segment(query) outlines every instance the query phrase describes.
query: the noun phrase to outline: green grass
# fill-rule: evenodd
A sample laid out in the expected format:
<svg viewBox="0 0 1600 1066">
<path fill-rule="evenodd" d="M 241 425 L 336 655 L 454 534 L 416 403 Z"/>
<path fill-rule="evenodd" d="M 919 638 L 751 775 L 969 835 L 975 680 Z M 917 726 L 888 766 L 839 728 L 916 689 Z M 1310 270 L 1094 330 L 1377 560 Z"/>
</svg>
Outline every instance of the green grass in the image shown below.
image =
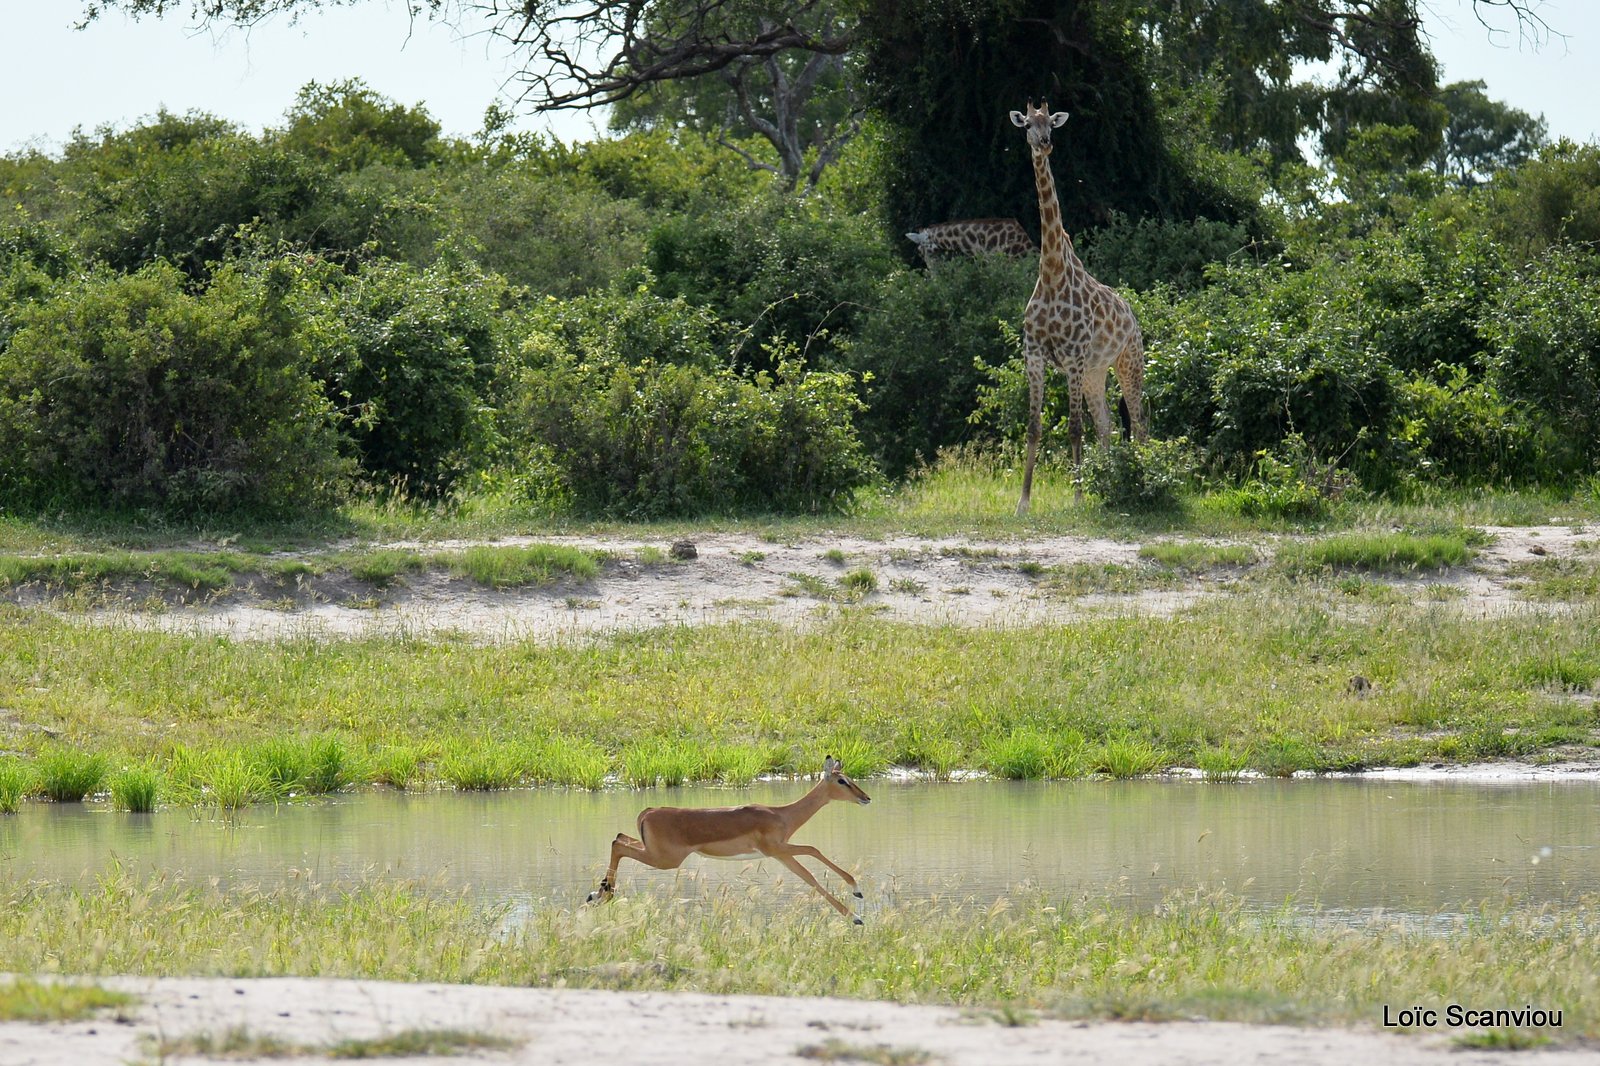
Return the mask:
<svg viewBox="0 0 1600 1066">
<path fill-rule="evenodd" d="M 220 1032 L 201 1031 L 152 1041 L 150 1050 L 161 1062 L 170 1057 L 193 1057 L 211 1059 L 273 1059 L 310 1057 L 340 1060 L 438 1056 L 453 1057 L 484 1050 L 506 1050 L 517 1047 L 522 1043 L 482 1032 L 456 1029 L 405 1029 L 386 1036 L 344 1039 L 324 1045 L 309 1044 L 255 1032 L 243 1026 L 234 1026 Z"/>
<path fill-rule="evenodd" d="M 1218 747 L 1207 747 L 1200 751 L 1196 759 L 1196 764 L 1208 780 L 1221 781 L 1237 781 L 1251 762 L 1251 751 L 1248 747 L 1238 748 L 1225 744 Z"/>
<path fill-rule="evenodd" d="M 1546 558 L 1516 563 L 1509 568 L 1508 575 L 1524 597 L 1543 601 L 1569 603 L 1600 603 L 1600 559 L 1592 558 Z"/>
<path fill-rule="evenodd" d="M 0 978 L 0 1021 L 42 1022 L 55 1023 L 78 1021 L 93 1017 L 101 1011 L 129 1006 L 137 1002 L 133 996 L 88 984 L 52 981 L 40 981 L 25 977 Z"/>
<path fill-rule="evenodd" d="M 1082 737 L 1087 751 L 1133 736 L 1157 748 L 1166 765 L 1197 766 L 1210 749 L 1249 750 L 1249 769 L 1278 774 L 1430 759 L 1463 760 L 1597 737 L 1592 712 L 1571 694 L 1600 690 L 1599 615 L 1593 607 L 1527 617 L 1465 618 L 1424 605 L 1375 603 L 1358 618 L 1337 611 L 1330 587 L 1314 582 L 1264 584 L 1243 595 L 1205 602 L 1171 618 L 1117 616 L 1023 629 L 901 624 L 852 613 L 799 629 L 749 623 L 644 632 L 556 645 L 381 637 L 354 641 L 249 642 L 80 625 L 24 609 L 0 608 L 0 684 L 19 729 L 8 738 L 23 772 L 40 781 L 63 749 L 99 753 L 115 765 L 149 763 L 171 787 L 166 802 L 234 805 L 376 782 L 492 789 L 539 782 L 593 788 L 635 752 L 636 780 L 679 778 L 644 766 L 646 751 L 746 749 L 750 755 L 698 767 L 690 779 L 744 778 L 777 766 L 807 769 L 828 743 L 848 744 L 858 776 L 901 762 L 939 773 L 1012 760 L 990 748 L 1012 733 Z M 1357 673 L 1376 682 L 1371 698 L 1352 699 L 1346 682 Z M 1090 772 L 1067 763 L 1044 776 Z M 400 737 L 407 752 L 381 765 Z"/>
<path fill-rule="evenodd" d="M 630 787 L 677 786 L 699 778 L 702 755 L 696 746 L 679 740 L 653 738 L 638 742 L 623 751 L 621 780 Z"/>
<path fill-rule="evenodd" d="M 16 814 L 22 801 L 33 789 L 35 784 L 35 775 L 31 765 L 12 757 L 0 757 L 0 814 Z"/>
<path fill-rule="evenodd" d="M 921 1066 L 935 1060 L 925 1049 L 910 1047 L 899 1047 L 883 1044 L 861 1044 L 844 1041 L 837 1038 L 829 1038 L 821 1043 L 802 1045 L 795 1050 L 794 1055 L 799 1058 L 823 1062 L 867 1063 L 879 1066 Z"/>
<path fill-rule="evenodd" d="M 1471 559 L 1473 552 L 1466 533 L 1422 534 L 1403 532 L 1376 533 L 1363 532 L 1335 535 L 1306 542 L 1284 544 L 1278 551 L 1275 562 L 1277 568 L 1288 573 L 1299 574 L 1321 570 L 1358 570 L 1377 573 L 1398 574 L 1440 570 L 1463 565 Z"/>
<path fill-rule="evenodd" d="M 134 813 L 149 813 L 155 809 L 161 790 L 161 774 L 150 766 L 140 765 L 122 769 L 111 776 L 110 785 L 113 805 L 118 809 Z"/>
<path fill-rule="evenodd" d="M 1169 766 L 1169 756 L 1150 742 L 1140 738 L 1120 736 L 1108 739 L 1097 748 L 1085 754 L 1085 762 L 1091 772 L 1102 773 L 1114 778 L 1124 779 L 1148 775 Z"/>
<path fill-rule="evenodd" d="M 528 761 L 526 749 L 520 745 L 491 741 L 476 742 L 454 741 L 445 747 L 438 764 L 439 775 L 458 791 L 489 791 L 513 788 L 527 780 Z"/>
<path fill-rule="evenodd" d="M 104 754 L 87 752 L 68 747 L 58 747 L 48 751 L 38 761 L 35 769 L 40 793 L 53 802 L 80 802 L 103 786 L 108 770 L 108 762 Z"/>
<path fill-rule="evenodd" d="M 738 894 L 708 901 L 626 896 L 600 910 L 537 903 L 514 924 L 504 911 L 390 882 L 251 890 L 115 873 L 81 886 L 0 880 L 0 971 L 32 972 L 51 967 L 78 974 L 309 976 L 505 985 L 690 990 L 713 994 L 833 995 L 1092 1017 L 1204 1017 L 1247 1021 L 1370 1025 L 1384 1003 L 1433 1002 L 1443 987 L 1457 1003 L 1559 1003 L 1564 1013 L 1563 1041 L 1600 1037 L 1600 986 L 1582 960 L 1592 956 L 1600 899 L 1579 896 L 1557 909 L 1492 904 L 1464 917 L 1441 917 L 1424 927 L 1378 918 L 1358 928 L 1308 923 L 1296 911 L 1263 914 L 1222 893 L 1177 892 L 1157 908 L 1126 908 L 1111 898 L 1017 893 L 996 902 L 942 899 L 878 906 L 858 929 L 825 908 L 765 907 Z M 814 965 L 817 958 L 848 958 L 849 965 Z"/>
<path fill-rule="evenodd" d="M 879 582 L 875 573 L 867 568 L 856 568 L 838 578 L 840 588 L 847 597 L 862 598 L 877 591 Z"/>
<path fill-rule="evenodd" d="M 427 560 L 418 552 L 396 549 L 380 549 L 356 554 L 344 564 L 353 578 L 385 589 L 406 574 L 421 571 L 427 567 Z"/>
<path fill-rule="evenodd" d="M 524 547 L 481 546 L 439 556 L 452 573 L 480 584 L 498 588 L 548 585 L 563 579 L 590 580 L 598 575 L 604 556 L 600 552 L 557 545 L 536 544 Z"/>
<path fill-rule="evenodd" d="M 1235 568 L 1249 566 L 1259 561 L 1260 555 L 1254 547 L 1244 544 L 1229 544 L 1176 540 L 1164 540 L 1140 546 L 1139 557 L 1151 560 L 1163 566 L 1193 572 L 1229 567 Z"/>
</svg>

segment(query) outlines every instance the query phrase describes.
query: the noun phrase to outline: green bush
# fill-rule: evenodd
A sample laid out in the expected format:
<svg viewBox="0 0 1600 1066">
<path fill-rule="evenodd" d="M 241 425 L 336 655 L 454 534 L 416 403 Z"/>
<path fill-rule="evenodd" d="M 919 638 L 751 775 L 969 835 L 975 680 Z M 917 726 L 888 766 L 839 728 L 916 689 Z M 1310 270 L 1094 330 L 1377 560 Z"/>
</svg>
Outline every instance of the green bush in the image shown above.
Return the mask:
<svg viewBox="0 0 1600 1066">
<path fill-rule="evenodd" d="M 1527 409 L 1504 400 L 1492 382 L 1472 379 L 1464 367 L 1455 367 L 1443 383 L 1426 378 L 1415 378 L 1402 385 L 1403 421 L 1402 439 L 1416 456 L 1419 474 L 1470 484 L 1536 482 L 1544 472 L 1535 422 Z"/>
<path fill-rule="evenodd" d="M 970 418 L 986 378 L 984 368 L 996 368 L 1017 356 L 1014 335 L 1001 326 L 1019 324 L 1037 269 L 1036 262 L 987 257 L 943 262 L 936 271 L 900 270 L 883 279 L 837 358 L 853 372 L 862 374 L 865 409 L 859 423 L 867 447 L 889 475 L 898 476 L 922 462 L 930 462 L 940 449 L 994 433 L 975 427 Z"/>
<path fill-rule="evenodd" d="M 158 263 L 126 276 L 96 272 L 59 284 L 50 300 L 24 309 L 19 328 L 0 358 L 0 490 L 14 502 L 140 508 L 183 514 L 235 510 L 278 512 L 327 506 L 341 495 L 349 464 L 341 458 L 336 414 L 316 380 L 312 358 L 288 297 L 296 282 L 293 266 L 280 261 L 257 272 L 231 267 L 220 270 L 206 290 L 190 296 L 180 272 Z"/>
<path fill-rule="evenodd" d="M 329 298 L 344 327 L 338 355 L 330 358 L 328 389 L 356 412 L 350 429 L 363 471 L 369 477 L 427 497 L 445 493 L 487 444 L 491 423 L 486 410 L 486 397 L 497 361 L 504 282 L 452 255 L 424 269 L 383 260 L 369 265 L 359 275 L 337 285 Z"/>
<path fill-rule="evenodd" d="M 1175 510 L 1181 508 L 1184 493 L 1193 486 L 1197 463 L 1186 440 L 1137 442 L 1118 439 L 1085 451 L 1082 472 L 1085 488 L 1109 509 L 1146 512 Z"/>
<path fill-rule="evenodd" d="M 1116 213 L 1110 223 L 1092 230 L 1085 238 L 1084 261 L 1095 277 L 1106 284 L 1144 291 L 1161 284 L 1178 291 L 1190 291 L 1202 287 L 1208 267 L 1213 263 L 1228 262 L 1258 250 L 1247 225 L 1205 219 L 1171 220 L 1146 217 L 1136 221 L 1126 214 Z"/>
<path fill-rule="evenodd" d="M 163 111 L 154 119 L 123 133 L 105 127 L 92 134 L 77 133 L 65 147 L 56 180 L 72 194 L 65 202 L 74 213 L 69 227 L 86 253 L 118 270 L 132 272 L 161 259 L 174 264 L 196 280 L 240 245 L 240 234 L 252 228 L 274 238 L 302 236 L 298 219 L 316 202 L 328 170 L 289 147 L 251 137 L 220 118 L 200 113 L 177 116 Z"/>
<path fill-rule="evenodd" d="M 1592 257 L 1556 247 L 1539 260 L 1504 280 L 1500 299 L 1489 312 L 1484 328 L 1490 339 L 1489 380 L 1502 397 L 1537 414 L 1539 463 L 1545 470 L 1570 475 L 1593 469 L 1600 456 L 1600 283 L 1600 270 Z"/>
<path fill-rule="evenodd" d="M 854 332 L 859 318 L 870 305 L 865 298 L 896 262 L 881 227 L 871 219 L 834 212 L 790 198 L 760 198 L 739 207 L 677 216 L 662 223 L 650 235 L 646 260 L 661 293 L 707 307 L 729 326 L 736 368 L 774 369 L 778 341 L 788 341 L 802 348 L 811 362 L 826 361 L 832 354 L 832 337 Z"/>
<path fill-rule="evenodd" d="M 717 322 L 681 300 L 664 300 L 641 288 L 630 294 L 612 292 L 562 304 L 552 301 L 529 317 L 517 356 L 505 364 L 498 387 L 500 435 L 522 491 L 532 497 L 563 502 L 582 512 L 637 517 L 737 511 L 808 512 L 843 508 L 873 473 L 851 420 L 861 407 L 848 374 L 805 371 L 790 349 L 777 352 L 778 371 L 745 377 L 717 364 L 711 338 Z"/>
<path fill-rule="evenodd" d="M 1398 378 L 1392 366 L 1325 294 L 1339 283 L 1331 267 L 1300 272 L 1279 265 L 1230 269 L 1219 273 L 1214 285 L 1180 302 L 1154 296 L 1138 301 L 1149 354 L 1146 382 L 1155 431 L 1164 437 L 1189 436 L 1212 464 L 1241 471 L 1261 452 L 1274 450 L 1290 434 L 1298 434 L 1319 454 L 1337 456 L 1364 479 L 1380 484 L 1394 477 L 1400 409 Z"/>
</svg>

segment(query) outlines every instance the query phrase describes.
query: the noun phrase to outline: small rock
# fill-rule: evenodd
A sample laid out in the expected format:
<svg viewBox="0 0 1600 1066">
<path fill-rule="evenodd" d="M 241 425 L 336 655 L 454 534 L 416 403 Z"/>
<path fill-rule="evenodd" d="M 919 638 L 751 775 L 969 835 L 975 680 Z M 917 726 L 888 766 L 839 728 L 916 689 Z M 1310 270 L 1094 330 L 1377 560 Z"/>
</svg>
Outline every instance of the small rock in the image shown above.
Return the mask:
<svg viewBox="0 0 1600 1066">
<path fill-rule="evenodd" d="M 1534 555 L 1543 557 L 1548 555 L 1548 550 L 1540 545 L 1533 545 L 1529 547 L 1529 552 Z"/>
<path fill-rule="evenodd" d="M 679 560 L 688 560 L 697 558 L 697 547 L 694 542 L 686 540 L 680 540 L 672 543 L 669 549 L 669 554 L 671 558 Z"/>
</svg>

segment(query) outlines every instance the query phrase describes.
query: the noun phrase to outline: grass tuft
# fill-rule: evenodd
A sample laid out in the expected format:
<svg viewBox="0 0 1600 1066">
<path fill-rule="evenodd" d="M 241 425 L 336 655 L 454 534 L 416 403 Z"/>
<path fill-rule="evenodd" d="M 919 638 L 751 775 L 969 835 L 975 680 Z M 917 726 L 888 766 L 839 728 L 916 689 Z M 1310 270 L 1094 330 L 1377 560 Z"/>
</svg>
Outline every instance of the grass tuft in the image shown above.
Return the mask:
<svg viewBox="0 0 1600 1066">
<path fill-rule="evenodd" d="M 1086 764 L 1091 772 L 1103 773 L 1114 778 L 1125 779 L 1148 775 L 1168 766 L 1168 755 L 1143 738 L 1116 737 L 1107 741 L 1097 749 L 1086 754 Z"/>
<path fill-rule="evenodd" d="M 35 784 L 35 776 L 29 767 L 16 758 L 0 758 L 0 814 L 15 814 L 19 810 L 22 799 L 33 791 Z"/>
<path fill-rule="evenodd" d="M 100 788 L 107 776 L 108 762 L 103 754 L 86 752 L 63 747 L 53 749 L 39 759 L 36 768 L 39 791 L 48 799 L 55 802 L 80 802 Z"/>
<path fill-rule="evenodd" d="M 161 777 L 158 771 L 149 766 L 141 765 L 123 769 L 112 776 L 110 784 L 113 805 L 118 809 L 134 813 L 150 813 L 155 809 L 161 790 Z"/>
<path fill-rule="evenodd" d="M 0 1021 L 45 1022 L 66 1022 L 86 1019 L 103 1010 L 128 1006 L 136 1002 L 133 996 L 92 985 L 52 981 L 44 982 L 25 977 L 14 977 L 0 982 Z"/>
<path fill-rule="evenodd" d="M 591 580 L 599 574 L 603 557 L 600 552 L 559 545 L 537 544 L 524 547 L 484 546 L 469 548 L 459 553 L 442 557 L 453 574 L 496 588 L 548 585 L 566 578 L 582 581 Z"/>
<path fill-rule="evenodd" d="M 1435 571 L 1462 565 L 1471 559 L 1473 552 L 1465 533 L 1417 534 L 1406 532 L 1383 533 L 1345 533 L 1302 543 L 1286 544 L 1277 552 L 1276 567 L 1289 574 L 1301 574 L 1323 570 L 1360 570 L 1379 573 L 1403 574 L 1426 570 Z"/>
</svg>

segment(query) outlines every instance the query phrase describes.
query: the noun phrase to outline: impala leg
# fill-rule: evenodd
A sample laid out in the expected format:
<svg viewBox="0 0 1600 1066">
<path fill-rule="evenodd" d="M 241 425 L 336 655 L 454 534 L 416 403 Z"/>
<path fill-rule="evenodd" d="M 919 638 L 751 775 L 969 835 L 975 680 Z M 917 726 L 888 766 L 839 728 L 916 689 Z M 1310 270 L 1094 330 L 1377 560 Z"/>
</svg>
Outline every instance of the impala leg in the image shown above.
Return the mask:
<svg viewBox="0 0 1600 1066">
<path fill-rule="evenodd" d="M 785 853 L 794 856 L 808 856 L 816 859 L 840 876 L 850 887 L 854 896 L 859 899 L 864 898 L 855 878 L 848 872 L 836 864 L 813 846 L 786 844 L 782 845 Z"/>
<path fill-rule="evenodd" d="M 667 852 L 650 848 L 638 839 L 620 832 L 612 842 L 609 866 L 598 888 L 586 897 L 586 903 L 603 902 L 612 898 L 616 884 L 619 864 L 622 859 L 628 858 L 657 869 L 674 869 L 681 865 L 687 853 Z"/>
<path fill-rule="evenodd" d="M 823 887 L 810 872 L 793 856 L 784 852 L 767 852 L 782 863 L 824 897 L 826 901 L 844 916 L 852 917 L 855 924 L 863 924 L 861 918 L 852 914 L 846 906 Z"/>
</svg>

